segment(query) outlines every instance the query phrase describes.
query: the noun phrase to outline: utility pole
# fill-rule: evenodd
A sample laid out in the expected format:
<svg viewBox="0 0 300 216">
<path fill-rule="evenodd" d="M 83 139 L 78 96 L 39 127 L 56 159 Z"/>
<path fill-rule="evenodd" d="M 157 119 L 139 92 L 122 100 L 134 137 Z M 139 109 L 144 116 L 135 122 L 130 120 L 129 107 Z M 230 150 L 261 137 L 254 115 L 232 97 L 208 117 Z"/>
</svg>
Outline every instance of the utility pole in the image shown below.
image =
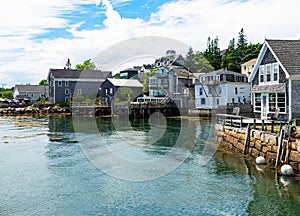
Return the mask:
<svg viewBox="0 0 300 216">
<path fill-rule="evenodd" d="M 4 85 L 7 85 L 3 83 L 2 84 L 2 91 L 4 91 Z"/>
</svg>

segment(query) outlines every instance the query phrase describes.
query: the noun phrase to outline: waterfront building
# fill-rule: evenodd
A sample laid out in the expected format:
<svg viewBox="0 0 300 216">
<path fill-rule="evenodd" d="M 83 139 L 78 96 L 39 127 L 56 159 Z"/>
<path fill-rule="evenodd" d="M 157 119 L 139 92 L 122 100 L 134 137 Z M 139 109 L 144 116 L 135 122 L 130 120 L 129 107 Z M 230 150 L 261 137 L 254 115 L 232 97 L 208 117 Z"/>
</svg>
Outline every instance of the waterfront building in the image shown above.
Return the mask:
<svg viewBox="0 0 300 216">
<path fill-rule="evenodd" d="M 112 71 L 90 70 L 80 70 L 70 69 L 64 68 L 66 69 L 50 69 L 48 74 L 49 92 L 49 104 L 54 104 L 60 102 L 67 102 L 71 100 L 75 96 L 81 95 L 93 98 L 96 98 L 99 92 L 100 85 L 104 82 L 107 77 L 112 77 Z"/>
<path fill-rule="evenodd" d="M 292 118 L 300 116 L 300 44 L 300 40 L 272 40 L 266 39 L 262 47 L 252 72 L 249 77 L 252 88 L 252 103 L 255 116 L 259 118 L 266 119 L 270 116 L 278 112 L 278 117 L 282 119 L 291 120 Z"/>
<path fill-rule="evenodd" d="M 121 100 L 119 101 L 127 100 L 131 101 L 135 98 L 141 95 L 142 95 L 142 90 L 143 86 L 138 80 L 134 79 L 122 79 L 108 78 L 101 84 L 100 89 L 100 96 L 102 101 L 101 102 L 106 104 L 110 104 L 115 100 Z"/>
<path fill-rule="evenodd" d="M 195 104 L 196 108 L 201 109 L 215 109 L 220 106 L 224 106 L 234 104 L 243 104 L 250 103 L 250 83 L 248 83 L 246 75 L 224 69 L 214 71 L 201 75 L 199 78 L 199 82 L 195 83 Z"/>
<path fill-rule="evenodd" d="M 22 101 L 35 101 L 38 99 L 44 99 L 49 96 L 49 90 L 48 85 L 35 85 L 28 84 L 24 85 L 15 85 L 13 92 L 13 98 L 21 102 Z"/>
</svg>

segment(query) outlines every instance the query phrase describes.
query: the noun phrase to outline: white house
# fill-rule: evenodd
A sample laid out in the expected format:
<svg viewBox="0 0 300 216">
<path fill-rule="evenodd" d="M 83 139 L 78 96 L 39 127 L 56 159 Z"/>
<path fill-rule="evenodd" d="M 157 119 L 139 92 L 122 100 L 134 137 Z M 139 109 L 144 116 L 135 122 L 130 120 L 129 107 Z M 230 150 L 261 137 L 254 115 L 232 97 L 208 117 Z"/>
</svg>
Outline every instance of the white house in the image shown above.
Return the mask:
<svg viewBox="0 0 300 216">
<path fill-rule="evenodd" d="M 214 109 L 221 106 L 232 104 L 239 104 L 250 103 L 251 98 L 250 95 L 251 92 L 250 87 L 250 83 L 248 83 L 246 75 L 239 73 L 222 69 L 204 74 L 199 77 L 199 82 L 195 84 L 195 104 L 196 108 L 201 109 Z"/>
<path fill-rule="evenodd" d="M 36 100 L 41 97 L 42 98 L 48 97 L 49 95 L 48 85 L 32 85 L 28 84 L 26 85 L 15 85 L 14 89 L 13 94 L 14 99 L 23 100 L 26 98 L 30 100 Z"/>
</svg>

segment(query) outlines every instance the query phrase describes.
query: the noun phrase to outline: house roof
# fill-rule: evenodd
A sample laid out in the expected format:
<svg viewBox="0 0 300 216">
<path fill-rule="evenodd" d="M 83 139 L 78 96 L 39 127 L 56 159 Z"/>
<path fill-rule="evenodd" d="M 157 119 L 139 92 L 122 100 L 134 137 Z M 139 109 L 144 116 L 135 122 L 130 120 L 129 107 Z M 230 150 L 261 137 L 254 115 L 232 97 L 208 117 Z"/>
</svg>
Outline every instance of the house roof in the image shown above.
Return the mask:
<svg viewBox="0 0 300 216">
<path fill-rule="evenodd" d="M 257 72 L 263 58 L 267 50 L 268 49 L 269 49 L 281 66 L 287 75 L 293 75 L 297 74 L 300 75 L 300 65 L 299 67 L 300 59 L 300 40 L 274 40 L 266 39 L 261 50 L 254 67 L 249 77 L 249 81 L 253 80 Z"/>
<path fill-rule="evenodd" d="M 79 79 L 77 78 L 84 79 L 105 79 L 109 77 L 112 77 L 112 72 L 110 71 L 92 70 L 84 70 L 66 69 L 51 69 L 49 70 L 49 74 L 51 73 L 54 78 L 72 78 Z"/>
<path fill-rule="evenodd" d="M 300 74 L 300 65 L 299 67 L 300 59 L 300 40 L 266 40 L 266 41 L 269 46 L 269 47 L 277 57 L 278 59 L 286 70 L 290 75 L 295 74 Z"/>
<path fill-rule="evenodd" d="M 223 69 L 219 69 L 219 70 L 214 71 L 200 75 L 200 77 L 205 76 L 210 76 L 224 74 L 231 74 L 237 76 L 245 76 L 247 75 L 236 72 L 228 70 Z"/>
<path fill-rule="evenodd" d="M 114 85 L 114 86 L 125 87 L 138 87 L 142 88 L 143 86 L 138 80 L 132 79 L 118 79 L 112 78 L 108 78 L 106 79 Z"/>
<path fill-rule="evenodd" d="M 14 87 L 16 88 L 14 89 L 19 91 L 19 93 L 24 92 L 37 92 L 37 93 L 41 92 L 45 92 L 45 89 L 47 93 L 48 91 L 48 86 L 38 85 L 17 85 Z"/>
<path fill-rule="evenodd" d="M 142 72 L 141 72 L 137 74 L 130 78 L 130 79 L 134 79 L 139 81 L 140 83 L 144 82 L 144 81 L 146 78 L 146 73 Z"/>
<path fill-rule="evenodd" d="M 255 63 L 257 59 L 258 58 L 254 58 L 242 64 L 243 65 L 250 65 L 255 64 Z"/>
</svg>

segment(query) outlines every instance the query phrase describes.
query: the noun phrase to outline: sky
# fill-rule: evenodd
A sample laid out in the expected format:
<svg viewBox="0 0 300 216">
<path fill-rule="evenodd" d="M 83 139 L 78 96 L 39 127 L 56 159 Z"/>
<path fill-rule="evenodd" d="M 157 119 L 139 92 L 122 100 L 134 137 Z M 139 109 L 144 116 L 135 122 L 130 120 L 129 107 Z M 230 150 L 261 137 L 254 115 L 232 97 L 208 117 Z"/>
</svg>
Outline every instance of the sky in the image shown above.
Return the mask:
<svg viewBox="0 0 300 216">
<path fill-rule="evenodd" d="M 69 57 L 73 67 L 87 59 L 92 59 L 119 43 L 136 38 L 145 37 L 161 37 L 173 39 L 192 47 L 194 51 L 201 51 L 205 50 L 208 37 L 219 37 L 219 45 L 221 49 L 226 49 L 230 39 L 238 37 L 238 33 L 243 27 L 248 43 L 263 43 L 265 38 L 270 39 L 300 39 L 300 17 L 299 8 L 300 4 L 298 0 L 160 0 L 25 0 L 1 0 L 0 7 L 0 87 L 8 88 L 20 84 L 38 84 L 40 80 L 46 79 L 50 68 L 63 68 Z M 100 69 L 106 69 L 100 65 L 96 65 Z M 118 62 L 116 56 L 112 61 Z M 187 53 L 177 53 L 185 56 Z M 165 54 L 162 50 L 161 57 Z"/>
</svg>

